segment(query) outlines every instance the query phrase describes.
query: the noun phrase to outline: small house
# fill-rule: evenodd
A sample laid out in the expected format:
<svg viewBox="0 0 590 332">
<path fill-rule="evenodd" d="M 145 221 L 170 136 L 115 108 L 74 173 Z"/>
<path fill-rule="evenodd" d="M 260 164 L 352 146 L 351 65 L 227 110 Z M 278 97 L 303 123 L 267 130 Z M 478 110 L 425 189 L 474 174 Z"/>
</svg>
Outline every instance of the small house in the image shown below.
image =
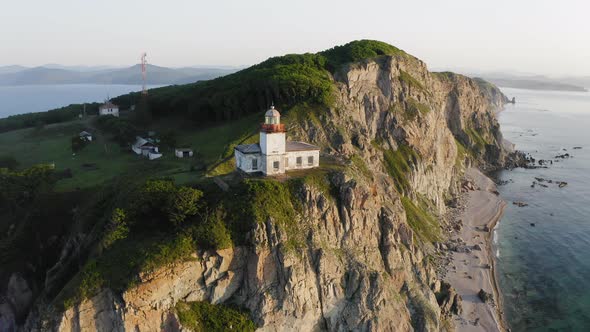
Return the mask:
<svg viewBox="0 0 590 332">
<path fill-rule="evenodd" d="M 176 157 L 180 158 L 184 158 L 193 157 L 193 150 L 189 148 L 177 148 L 176 147 L 175 152 Z"/>
<path fill-rule="evenodd" d="M 131 148 L 136 154 L 148 157 L 149 160 L 153 160 L 162 157 L 162 155 L 159 151 L 159 149 L 156 145 L 154 141 L 150 139 L 146 139 L 139 136 L 136 137 L 136 143 L 132 144 Z"/>
<path fill-rule="evenodd" d="M 112 101 L 106 101 L 104 104 L 99 106 L 99 116 L 106 115 L 112 115 L 118 117 L 119 117 L 119 107 L 111 102 Z"/>
<path fill-rule="evenodd" d="M 79 135 L 80 139 L 87 142 L 91 142 L 93 139 L 93 138 L 92 134 L 86 131 L 83 131 L 79 133 Z"/>
</svg>

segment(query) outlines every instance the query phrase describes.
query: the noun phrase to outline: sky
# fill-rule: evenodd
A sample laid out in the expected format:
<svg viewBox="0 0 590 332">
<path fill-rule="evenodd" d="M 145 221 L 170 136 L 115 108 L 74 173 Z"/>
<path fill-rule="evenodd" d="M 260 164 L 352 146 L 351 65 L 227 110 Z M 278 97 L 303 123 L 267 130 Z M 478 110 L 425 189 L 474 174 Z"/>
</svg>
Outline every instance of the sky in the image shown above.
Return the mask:
<svg viewBox="0 0 590 332">
<path fill-rule="evenodd" d="M 425 61 L 431 69 L 461 69 L 465 71 L 504 71 L 550 75 L 590 75 L 590 1 L 574 0 L 549 1 L 545 0 L 499 0 L 493 1 L 471 0 L 406 0 L 402 1 L 346 0 L 207 0 L 143 0 L 0 0 L 0 66 L 17 64 L 31 66 L 55 63 L 70 65 L 131 65 L 137 63 L 142 52 L 148 52 L 148 63 L 174 67 L 204 65 L 246 66 L 260 62 L 269 57 L 291 53 L 315 52 L 358 39 L 376 39 L 392 44 Z"/>
</svg>

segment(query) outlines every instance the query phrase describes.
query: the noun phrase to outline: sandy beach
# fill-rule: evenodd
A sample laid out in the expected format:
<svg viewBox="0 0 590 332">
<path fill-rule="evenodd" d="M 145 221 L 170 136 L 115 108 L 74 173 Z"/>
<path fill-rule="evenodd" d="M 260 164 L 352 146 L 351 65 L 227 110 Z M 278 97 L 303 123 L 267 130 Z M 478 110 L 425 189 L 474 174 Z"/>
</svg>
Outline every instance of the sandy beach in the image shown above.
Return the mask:
<svg viewBox="0 0 590 332">
<path fill-rule="evenodd" d="M 466 192 L 463 198 L 464 208 L 457 216 L 457 220 L 462 221 L 463 227 L 452 236 L 451 240 L 460 243 L 461 250 L 453 251 L 446 276 L 446 280 L 455 288 L 457 293 L 462 297 L 463 310 L 461 314 L 454 317 L 457 331 L 503 331 L 505 325 L 501 316 L 501 300 L 495 276 L 495 269 L 493 241 L 493 229 L 503 213 L 506 203 L 498 196 L 494 182 L 476 169 L 472 168 L 466 172 L 467 179 L 472 183 L 474 188 Z M 477 294 L 482 289 L 493 296 L 493 303 L 484 303 Z"/>
</svg>

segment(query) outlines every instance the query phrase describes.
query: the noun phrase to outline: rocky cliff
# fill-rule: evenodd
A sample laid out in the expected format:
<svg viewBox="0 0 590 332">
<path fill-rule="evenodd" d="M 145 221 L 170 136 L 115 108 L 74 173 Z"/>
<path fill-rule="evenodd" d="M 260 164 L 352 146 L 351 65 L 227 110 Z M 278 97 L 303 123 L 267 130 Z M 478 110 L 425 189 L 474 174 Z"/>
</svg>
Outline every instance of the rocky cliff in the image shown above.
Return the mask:
<svg viewBox="0 0 590 332">
<path fill-rule="evenodd" d="M 505 97 L 493 85 L 451 73 L 430 73 L 423 62 L 406 54 L 378 56 L 349 64 L 332 73 L 334 102 L 329 106 L 297 105 L 285 111 L 291 138 L 309 141 L 322 146 L 329 181 L 327 187 L 312 181 L 303 181 L 293 191 L 291 200 L 297 207 L 291 229 L 284 227 L 271 215 L 248 232 L 246 243 L 222 250 L 197 250 L 191 257 L 140 275 L 140 281 L 121 293 L 107 288 L 62 312 L 51 305 L 39 304 L 24 326 L 24 330 L 83 331 L 139 331 L 178 330 L 183 328 L 175 309 L 178 302 L 205 301 L 215 304 L 231 304 L 246 310 L 260 331 L 411 331 L 434 331 L 452 328 L 446 312 L 439 306 L 436 295 L 441 291 L 433 265 L 435 254 L 433 243 L 442 240 L 446 205 L 458 192 L 457 185 L 466 164 L 475 164 L 485 168 L 499 167 L 503 161 L 502 139 L 494 111 L 505 103 Z"/>
</svg>

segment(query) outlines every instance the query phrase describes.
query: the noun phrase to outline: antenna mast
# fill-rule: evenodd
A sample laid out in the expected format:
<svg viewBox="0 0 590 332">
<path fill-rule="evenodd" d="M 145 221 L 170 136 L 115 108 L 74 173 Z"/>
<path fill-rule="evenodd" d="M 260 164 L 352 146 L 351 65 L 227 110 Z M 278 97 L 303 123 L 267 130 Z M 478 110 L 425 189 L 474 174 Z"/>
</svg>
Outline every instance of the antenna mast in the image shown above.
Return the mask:
<svg viewBox="0 0 590 332">
<path fill-rule="evenodd" d="M 146 81 L 147 71 L 147 62 L 146 57 L 147 55 L 144 51 L 141 55 L 141 65 L 142 83 L 142 95 L 147 95 Z"/>
</svg>

